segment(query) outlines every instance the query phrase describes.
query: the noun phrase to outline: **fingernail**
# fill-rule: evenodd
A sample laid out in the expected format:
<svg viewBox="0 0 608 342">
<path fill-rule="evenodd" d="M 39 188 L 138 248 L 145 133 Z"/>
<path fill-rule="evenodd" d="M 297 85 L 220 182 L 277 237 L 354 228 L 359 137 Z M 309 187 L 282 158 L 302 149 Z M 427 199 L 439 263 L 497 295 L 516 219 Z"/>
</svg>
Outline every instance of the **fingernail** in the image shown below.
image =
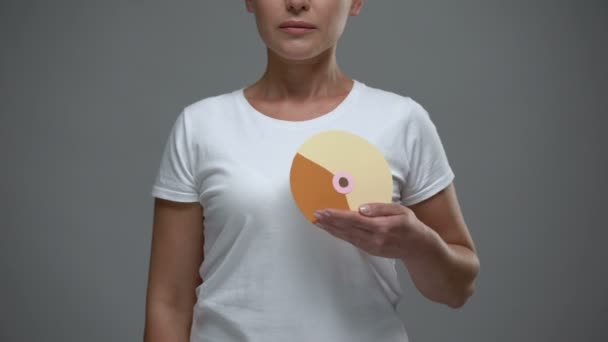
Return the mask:
<svg viewBox="0 0 608 342">
<path fill-rule="evenodd" d="M 318 219 L 321 219 L 322 217 L 323 216 L 319 213 L 321 212 L 315 211 L 313 214 L 314 217 Z"/>
<path fill-rule="evenodd" d="M 365 205 L 363 205 L 359 208 L 360 212 L 361 212 L 365 214 L 369 214 L 370 210 L 369 206 Z"/>
</svg>

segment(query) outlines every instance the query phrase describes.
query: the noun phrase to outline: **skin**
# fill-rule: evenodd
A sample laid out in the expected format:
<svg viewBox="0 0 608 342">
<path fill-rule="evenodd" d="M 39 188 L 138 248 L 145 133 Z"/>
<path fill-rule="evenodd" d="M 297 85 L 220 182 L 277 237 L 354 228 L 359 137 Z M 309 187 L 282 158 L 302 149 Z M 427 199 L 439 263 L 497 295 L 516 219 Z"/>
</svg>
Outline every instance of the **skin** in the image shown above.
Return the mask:
<svg viewBox="0 0 608 342">
<path fill-rule="evenodd" d="M 417 289 L 430 300 L 456 308 L 462 307 L 474 291 L 474 283 L 479 271 L 479 262 L 474 245 L 460 209 L 454 184 L 452 183 L 442 191 L 428 199 L 409 207 L 397 204 L 370 203 L 359 208 L 359 212 L 330 209 L 321 210 L 315 213 L 318 220 L 317 226 L 325 230 L 332 235 L 348 242 L 372 255 L 401 260 L 405 265 Z"/>
<path fill-rule="evenodd" d="M 254 15 L 260 36 L 267 47 L 267 69 L 258 81 L 245 89 L 245 97 L 258 111 L 278 119 L 295 121 L 312 119 L 330 111 L 341 102 L 353 86 L 353 81 L 341 70 L 336 61 L 336 45 L 350 16 L 359 15 L 364 0 L 245 0 L 246 9 Z M 473 293 L 475 280 L 479 271 L 479 262 L 474 245 L 460 209 L 454 184 L 450 184 L 447 188 L 430 198 L 411 207 L 395 204 L 370 203 L 357 212 L 329 209 L 317 211 L 318 227 L 332 235 L 348 242 L 372 255 L 396 258 L 403 262 L 418 290 L 429 299 L 456 308 L 461 307 Z M 203 209 L 199 203 L 181 203 L 156 198 L 154 204 L 153 230 L 146 302 L 144 341 L 188 341 L 196 296 L 195 289 L 202 281 L 197 272 L 204 258 L 203 245 L 204 238 Z M 317 26 L 310 34 L 295 36 L 282 31 L 277 27 L 287 19 L 304 20 Z"/>
<path fill-rule="evenodd" d="M 255 16 L 258 31 L 267 48 L 267 68 L 260 80 L 245 89 L 245 96 L 254 108 L 269 116 L 280 119 L 295 121 L 310 119 L 328 112 L 339 104 L 349 92 L 353 85 L 353 81 L 341 69 L 336 62 L 336 44 L 343 31 L 349 16 L 359 15 L 363 1 L 329 1 L 275 0 L 245 0 L 247 10 Z M 313 33 L 301 36 L 294 36 L 279 30 L 279 25 L 287 20 L 302 20 L 317 26 Z"/>
<path fill-rule="evenodd" d="M 188 342 L 193 313 L 193 307 L 196 301 L 195 290 L 202 281 L 199 276 L 198 269 L 203 260 L 203 233 L 204 229 L 202 220 L 203 210 L 199 203 L 181 203 L 156 198 L 154 204 L 153 228 L 146 305 L 144 336 L 144 342 L 177 341 Z"/>
</svg>

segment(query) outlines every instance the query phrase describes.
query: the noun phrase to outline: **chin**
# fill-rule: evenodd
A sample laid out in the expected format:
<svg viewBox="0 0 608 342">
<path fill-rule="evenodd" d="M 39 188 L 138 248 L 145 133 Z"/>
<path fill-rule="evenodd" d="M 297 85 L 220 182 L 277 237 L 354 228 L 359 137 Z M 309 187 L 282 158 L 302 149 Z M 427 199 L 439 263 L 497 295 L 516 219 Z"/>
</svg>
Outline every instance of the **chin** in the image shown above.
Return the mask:
<svg viewBox="0 0 608 342">
<path fill-rule="evenodd" d="M 273 52 L 285 60 L 306 62 L 305 61 L 313 59 L 320 56 L 326 49 L 322 49 L 318 47 L 308 46 L 284 46 L 276 49 L 272 49 Z"/>
<path fill-rule="evenodd" d="M 304 62 L 313 59 L 318 55 L 314 54 L 302 54 L 286 53 L 284 54 L 279 54 L 279 55 L 282 59 L 291 61 L 296 62 Z"/>
</svg>

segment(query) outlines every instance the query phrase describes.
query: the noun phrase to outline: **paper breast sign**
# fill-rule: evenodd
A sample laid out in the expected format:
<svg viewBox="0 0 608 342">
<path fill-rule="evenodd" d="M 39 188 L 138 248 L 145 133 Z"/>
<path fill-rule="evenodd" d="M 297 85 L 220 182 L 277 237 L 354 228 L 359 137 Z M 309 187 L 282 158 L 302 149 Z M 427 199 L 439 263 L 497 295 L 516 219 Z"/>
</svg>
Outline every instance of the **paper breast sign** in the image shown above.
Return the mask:
<svg viewBox="0 0 608 342">
<path fill-rule="evenodd" d="M 308 220 L 314 223 L 316 219 L 312 214 L 319 209 L 331 208 L 356 211 L 361 204 L 374 202 L 391 203 L 392 193 L 392 177 L 390 168 L 382 153 L 375 146 L 359 136 L 349 132 L 332 130 L 322 132 L 312 136 L 301 145 L 293 160 L 290 172 L 290 183 L 292 195 L 300 210 Z"/>
</svg>

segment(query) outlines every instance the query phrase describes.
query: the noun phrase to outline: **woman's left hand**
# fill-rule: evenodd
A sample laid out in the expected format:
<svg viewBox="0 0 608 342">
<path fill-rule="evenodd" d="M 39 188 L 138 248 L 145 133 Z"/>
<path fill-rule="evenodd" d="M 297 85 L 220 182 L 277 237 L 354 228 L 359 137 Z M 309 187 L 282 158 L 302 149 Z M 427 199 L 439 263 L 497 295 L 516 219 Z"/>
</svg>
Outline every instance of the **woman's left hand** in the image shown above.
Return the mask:
<svg viewBox="0 0 608 342">
<path fill-rule="evenodd" d="M 419 253 L 427 234 L 428 227 L 419 220 L 411 209 L 399 204 L 371 203 L 360 207 L 359 212 L 355 211 L 332 209 L 317 210 L 314 215 L 317 219 L 316 225 L 332 235 L 348 242 L 372 255 L 389 258 L 406 259 Z"/>
</svg>

